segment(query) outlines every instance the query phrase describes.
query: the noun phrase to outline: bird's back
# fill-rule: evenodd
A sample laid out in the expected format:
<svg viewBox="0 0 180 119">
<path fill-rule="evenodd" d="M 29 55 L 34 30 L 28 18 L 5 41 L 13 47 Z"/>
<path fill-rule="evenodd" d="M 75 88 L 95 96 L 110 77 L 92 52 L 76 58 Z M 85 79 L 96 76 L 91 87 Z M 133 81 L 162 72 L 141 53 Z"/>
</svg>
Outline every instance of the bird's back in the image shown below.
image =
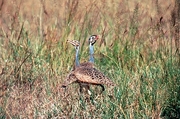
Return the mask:
<svg viewBox="0 0 180 119">
<path fill-rule="evenodd" d="M 85 63 L 81 63 L 80 66 L 82 67 L 86 67 L 90 68 L 94 67 L 94 63 L 88 62 L 83 62 Z"/>
<path fill-rule="evenodd" d="M 113 84 L 112 80 L 105 76 L 105 75 L 95 68 L 89 67 L 80 67 L 78 68 L 71 73 L 74 74 L 77 79 L 81 82 L 92 84 L 104 84 L 108 86 L 114 86 L 114 82 Z"/>
<path fill-rule="evenodd" d="M 93 68 L 94 66 L 94 64 L 90 62 L 84 62 L 80 64 L 80 66 L 73 65 L 73 67 L 72 71 L 74 71 L 76 69 L 85 67 L 89 68 Z M 71 72 L 70 71 L 70 73 L 71 73 Z"/>
</svg>

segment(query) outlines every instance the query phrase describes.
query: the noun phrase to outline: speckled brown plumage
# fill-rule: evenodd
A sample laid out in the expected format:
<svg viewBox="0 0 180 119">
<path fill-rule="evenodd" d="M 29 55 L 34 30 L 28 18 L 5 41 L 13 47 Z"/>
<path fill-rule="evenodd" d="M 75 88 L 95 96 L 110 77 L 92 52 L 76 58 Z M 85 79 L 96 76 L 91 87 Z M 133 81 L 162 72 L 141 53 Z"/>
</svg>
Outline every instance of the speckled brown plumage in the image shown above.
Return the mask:
<svg viewBox="0 0 180 119">
<path fill-rule="evenodd" d="M 93 84 L 104 84 L 109 86 L 110 85 L 114 85 L 114 84 L 111 80 L 98 70 L 95 68 L 81 67 L 71 73 L 72 74 L 74 74 L 79 81 L 88 83 Z"/>
<path fill-rule="evenodd" d="M 80 82 L 90 84 L 96 85 L 100 85 L 101 86 L 103 91 L 104 91 L 104 86 L 102 85 L 107 85 L 109 88 L 109 86 L 113 86 L 115 85 L 112 81 L 112 80 L 105 76 L 105 75 L 95 68 L 85 67 L 80 67 L 76 68 L 73 72 L 72 70 L 71 74 L 67 77 L 66 81 L 67 82 L 63 84 L 65 87 L 70 84 L 74 82 Z"/>
<path fill-rule="evenodd" d="M 95 68 L 94 67 L 94 59 L 92 59 L 93 57 L 91 53 L 94 53 L 92 52 L 91 51 L 90 61 L 88 62 L 83 63 L 79 64 L 79 62 L 76 62 L 76 64 L 73 68 L 73 69 L 69 74 L 65 80 L 65 81 L 62 86 L 65 87 L 74 82 L 78 82 L 80 85 L 80 93 L 81 91 L 83 86 L 86 86 L 89 90 L 89 84 L 98 85 L 100 85 L 102 87 L 102 91 L 106 90 L 105 89 L 103 85 L 112 86 L 114 86 L 114 84 L 111 80 L 98 70 Z M 75 46 L 76 52 L 76 61 L 78 61 L 78 55 L 79 47 L 80 43 L 78 41 L 72 40 L 68 40 L 68 42 Z M 94 44 L 95 42 L 95 41 L 91 39 L 90 41 L 89 39 L 89 43 Z M 95 38 L 97 37 L 92 36 Z M 89 50 L 92 51 L 94 50 Z"/>
</svg>

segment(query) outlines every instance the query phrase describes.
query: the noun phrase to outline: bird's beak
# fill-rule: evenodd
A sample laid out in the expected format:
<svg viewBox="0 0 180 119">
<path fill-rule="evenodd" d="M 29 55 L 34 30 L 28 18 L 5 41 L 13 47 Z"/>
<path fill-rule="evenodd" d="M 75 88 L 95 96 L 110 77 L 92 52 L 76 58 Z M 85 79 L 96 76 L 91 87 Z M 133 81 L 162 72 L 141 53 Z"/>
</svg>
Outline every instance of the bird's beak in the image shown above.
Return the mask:
<svg viewBox="0 0 180 119">
<path fill-rule="evenodd" d="M 96 40 L 98 40 L 100 36 L 98 34 L 96 37 Z"/>
<path fill-rule="evenodd" d="M 78 46 L 79 44 L 79 42 L 74 40 L 68 40 L 66 41 L 74 46 Z"/>
</svg>

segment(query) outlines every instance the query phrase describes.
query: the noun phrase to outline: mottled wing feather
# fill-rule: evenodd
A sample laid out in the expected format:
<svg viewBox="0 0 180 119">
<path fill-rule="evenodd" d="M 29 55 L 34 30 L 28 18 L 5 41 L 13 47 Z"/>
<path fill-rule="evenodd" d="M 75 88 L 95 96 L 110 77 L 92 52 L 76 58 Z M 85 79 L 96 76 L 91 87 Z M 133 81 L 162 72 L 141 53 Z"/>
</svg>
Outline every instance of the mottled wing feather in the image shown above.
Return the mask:
<svg viewBox="0 0 180 119">
<path fill-rule="evenodd" d="M 82 67 L 78 68 L 78 69 L 73 72 L 75 73 L 73 73 L 80 82 L 83 82 L 93 84 L 103 84 L 110 85 L 114 85 L 114 83 L 107 77 L 102 73 L 96 69 L 95 68 Z"/>
<path fill-rule="evenodd" d="M 95 80 L 92 80 L 92 77 L 88 75 L 83 75 L 80 73 L 76 73 L 75 77 L 76 76 L 78 80 L 79 81 L 85 83 L 96 84 L 100 84 L 99 81 Z"/>
</svg>

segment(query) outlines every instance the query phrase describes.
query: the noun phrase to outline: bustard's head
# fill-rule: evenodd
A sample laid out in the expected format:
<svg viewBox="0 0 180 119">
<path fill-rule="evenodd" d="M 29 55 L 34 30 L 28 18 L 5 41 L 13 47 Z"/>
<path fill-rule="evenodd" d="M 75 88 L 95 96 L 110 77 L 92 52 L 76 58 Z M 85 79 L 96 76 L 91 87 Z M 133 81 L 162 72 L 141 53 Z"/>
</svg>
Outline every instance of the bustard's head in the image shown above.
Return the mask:
<svg viewBox="0 0 180 119">
<path fill-rule="evenodd" d="M 74 46 L 76 50 L 78 47 L 79 49 L 80 43 L 81 42 L 74 40 L 69 40 L 66 42 L 68 42 Z"/>
<path fill-rule="evenodd" d="M 96 40 L 100 39 L 99 38 L 99 36 L 97 35 L 91 35 L 89 39 L 89 44 L 92 45 L 96 42 Z"/>
</svg>

